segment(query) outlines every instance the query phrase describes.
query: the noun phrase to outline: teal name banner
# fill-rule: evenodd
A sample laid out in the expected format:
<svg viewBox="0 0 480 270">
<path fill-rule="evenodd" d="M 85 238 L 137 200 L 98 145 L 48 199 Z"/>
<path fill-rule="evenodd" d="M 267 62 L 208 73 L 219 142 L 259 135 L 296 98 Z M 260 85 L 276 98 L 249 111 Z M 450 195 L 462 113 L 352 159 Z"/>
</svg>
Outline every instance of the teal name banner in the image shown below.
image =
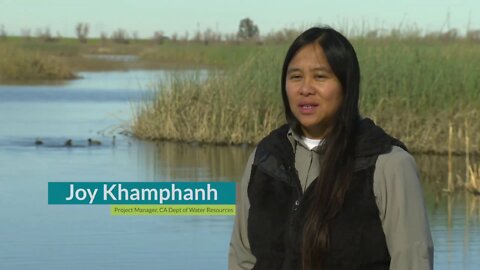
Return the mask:
<svg viewBox="0 0 480 270">
<path fill-rule="evenodd" d="M 117 205 L 124 204 L 143 204 L 188 205 L 202 204 L 215 205 L 222 205 L 235 204 L 236 192 L 235 190 L 236 186 L 235 182 L 48 182 L 48 204 L 113 204 Z"/>
</svg>

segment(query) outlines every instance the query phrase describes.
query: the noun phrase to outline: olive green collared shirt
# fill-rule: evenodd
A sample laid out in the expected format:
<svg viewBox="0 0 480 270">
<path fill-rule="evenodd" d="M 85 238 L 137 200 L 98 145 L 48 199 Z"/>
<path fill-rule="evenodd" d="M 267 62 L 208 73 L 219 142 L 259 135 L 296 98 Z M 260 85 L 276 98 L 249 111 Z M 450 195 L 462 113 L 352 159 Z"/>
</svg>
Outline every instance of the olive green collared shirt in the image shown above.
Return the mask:
<svg viewBox="0 0 480 270">
<path fill-rule="evenodd" d="M 378 156 L 374 173 L 374 192 L 384 233 L 385 233 L 387 246 L 391 257 L 390 270 L 428 270 L 433 269 L 433 245 L 422 190 L 416 165 L 412 156 L 400 147 L 394 146 L 390 152 Z M 250 249 L 247 230 L 249 203 L 247 191 L 255 149 L 248 160 L 240 186 L 240 199 L 237 203 L 237 212 L 230 244 L 228 263 L 228 270 L 239 270 L 252 269 L 256 260 Z M 321 154 L 318 147 L 311 150 L 304 144 L 301 137 L 289 131 L 287 136 L 292 145 L 295 152 L 295 164 L 302 187 L 304 191 L 315 179 L 319 175 Z"/>
</svg>

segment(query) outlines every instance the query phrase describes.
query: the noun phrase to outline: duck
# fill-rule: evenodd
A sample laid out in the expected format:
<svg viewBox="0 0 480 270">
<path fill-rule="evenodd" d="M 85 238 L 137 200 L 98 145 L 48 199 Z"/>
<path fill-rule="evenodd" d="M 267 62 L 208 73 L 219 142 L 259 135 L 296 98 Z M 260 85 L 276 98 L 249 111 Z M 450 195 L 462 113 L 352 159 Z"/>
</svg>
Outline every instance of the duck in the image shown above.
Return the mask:
<svg viewBox="0 0 480 270">
<path fill-rule="evenodd" d="M 43 141 L 39 138 L 37 137 L 35 141 L 35 145 L 43 145 Z"/>
<path fill-rule="evenodd" d="M 93 140 L 90 138 L 88 138 L 88 143 L 90 146 L 93 145 L 101 145 L 101 142 L 97 140 Z"/>
<path fill-rule="evenodd" d="M 69 139 L 65 141 L 64 146 L 65 146 L 69 147 L 73 145 L 72 140 L 73 139 Z"/>
</svg>

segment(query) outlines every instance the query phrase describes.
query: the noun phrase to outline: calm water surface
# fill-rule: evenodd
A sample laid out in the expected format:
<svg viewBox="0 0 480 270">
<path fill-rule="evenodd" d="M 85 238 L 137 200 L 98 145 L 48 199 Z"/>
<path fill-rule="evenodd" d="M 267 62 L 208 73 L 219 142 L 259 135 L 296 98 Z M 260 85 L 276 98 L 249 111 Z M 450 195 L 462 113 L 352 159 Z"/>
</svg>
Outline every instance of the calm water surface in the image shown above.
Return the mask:
<svg viewBox="0 0 480 270">
<path fill-rule="evenodd" d="M 136 101 L 148 96 L 150 85 L 165 79 L 166 71 L 132 71 L 127 72 L 109 72 L 81 73 L 82 79 L 55 85 L 15 86 L 0 85 L 0 208 L 2 212 L 0 226 L 0 269 L 91 269 L 226 269 L 226 255 L 234 217 L 165 217 L 161 216 L 141 217 L 111 217 L 108 206 L 73 206 L 47 205 L 47 181 L 238 181 L 251 148 L 196 146 L 185 144 L 140 142 L 117 134 L 129 123 Z M 416 157 L 422 172 L 432 231 L 435 243 L 435 269 L 476 269 L 480 263 L 480 200 L 461 193 L 449 197 L 439 191 L 444 183 L 446 162 L 443 158 Z M 103 141 L 100 147 L 88 147 L 86 139 L 91 138 Z M 45 141 L 43 146 L 35 146 L 34 141 L 38 137 Z M 72 139 L 74 147 L 63 147 L 66 139 Z M 112 144 L 112 135 L 116 135 L 116 143 Z"/>
</svg>

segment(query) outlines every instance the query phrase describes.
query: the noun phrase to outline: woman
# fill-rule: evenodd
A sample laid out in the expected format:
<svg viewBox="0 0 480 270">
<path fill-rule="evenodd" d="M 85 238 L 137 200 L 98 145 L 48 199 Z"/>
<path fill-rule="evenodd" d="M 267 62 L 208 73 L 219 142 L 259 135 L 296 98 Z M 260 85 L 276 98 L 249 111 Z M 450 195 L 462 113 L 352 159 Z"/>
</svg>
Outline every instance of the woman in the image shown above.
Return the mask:
<svg viewBox="0 0 480 270">
<path fill-rule="evenodd" d="M 354 48 L 346 38 L 333 29 L 315 27 L 303 32 L 290 46 L 284 61 L 281 80 L 283 103 L 288 124 L 275 130 L 261 141 L 248 161 L 241 187 L 239 205 L 230 247 L 229 269 L 432 269 L 433 265 L 433 247 L 421 188 L 415 163 L 403 144 L 387 134 L 369 119 L 360 117 L 358 108 L 360 77 L 360 69 Z"/>
</svg>

